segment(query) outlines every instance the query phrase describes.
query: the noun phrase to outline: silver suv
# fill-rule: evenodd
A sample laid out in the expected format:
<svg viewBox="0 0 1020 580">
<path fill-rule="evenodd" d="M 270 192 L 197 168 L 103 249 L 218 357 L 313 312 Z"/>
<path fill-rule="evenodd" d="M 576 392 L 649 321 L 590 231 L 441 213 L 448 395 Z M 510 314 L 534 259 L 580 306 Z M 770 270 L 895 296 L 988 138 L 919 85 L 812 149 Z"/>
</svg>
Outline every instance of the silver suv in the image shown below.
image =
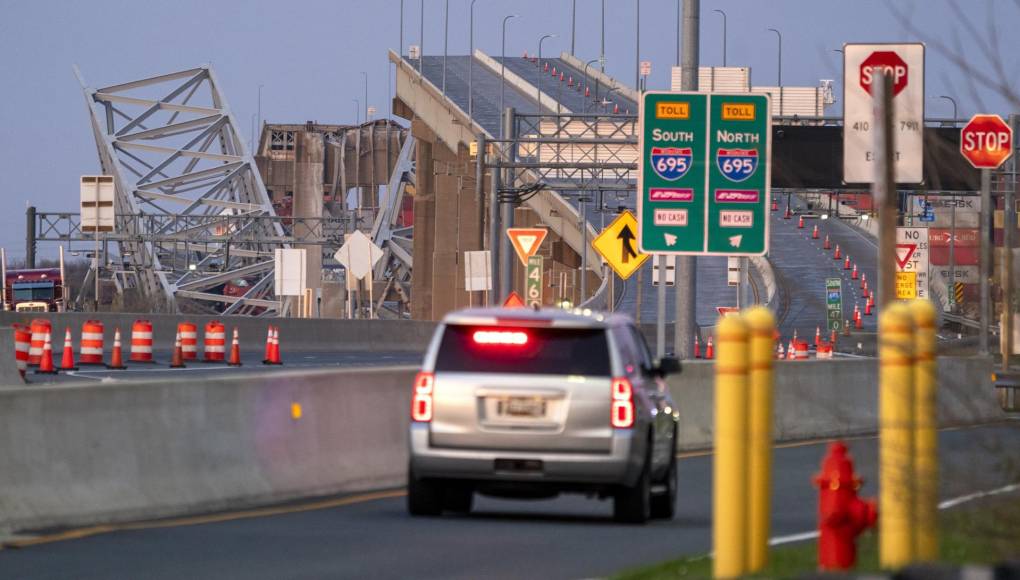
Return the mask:
<svg viewBox="0 0 1020 580">
<path fill-rule="evenodd" d="M 472 309 L 450 313 L 436 329 L 413 388 L 410 431 L 410 459 L 408 479 L 408 509 L 412 515 L 438 515 L 444 511 L 470 512 L 474 492 L 500 497 L 543 498 L 570 491 L 614 500 L 614 519 L 641 524 L 650 518 L 673 518 L 676 493 L 676 435 L 679 414 L 662 378 L 668 373 L 679 372 L 679 361 L 670 357 L 654 363 L 643 337 L 630 319 L 624 316 L 564 310 Z"/>
</svg>

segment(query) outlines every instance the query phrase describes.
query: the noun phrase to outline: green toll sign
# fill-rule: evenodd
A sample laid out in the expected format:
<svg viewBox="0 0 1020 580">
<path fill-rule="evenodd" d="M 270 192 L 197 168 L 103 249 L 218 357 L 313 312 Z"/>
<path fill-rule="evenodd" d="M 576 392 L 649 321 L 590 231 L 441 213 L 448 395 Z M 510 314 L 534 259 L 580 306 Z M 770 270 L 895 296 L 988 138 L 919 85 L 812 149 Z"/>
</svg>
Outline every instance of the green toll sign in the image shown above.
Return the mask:
<svg viewBox="0 0 1020 580">
<path fill-rule="evenodd" d="M 737 94 L 733 95 L 661 92 L 643 93 L 639 115 L 641 157 L 638 182 L 638 240 L 641 251 L 650 253 L 704 255 L 762 255 L 768 251 L 768 203 L 770 182 L 771 116 L 768 95 Z"/>
<path fill-rule="evenodd" d="M 839 278 L 826 278 L 826 296 L 827 326 L 829 331 L 841 331 L 843 321 L 842 306 L 842 280 Z"/>
</svg>

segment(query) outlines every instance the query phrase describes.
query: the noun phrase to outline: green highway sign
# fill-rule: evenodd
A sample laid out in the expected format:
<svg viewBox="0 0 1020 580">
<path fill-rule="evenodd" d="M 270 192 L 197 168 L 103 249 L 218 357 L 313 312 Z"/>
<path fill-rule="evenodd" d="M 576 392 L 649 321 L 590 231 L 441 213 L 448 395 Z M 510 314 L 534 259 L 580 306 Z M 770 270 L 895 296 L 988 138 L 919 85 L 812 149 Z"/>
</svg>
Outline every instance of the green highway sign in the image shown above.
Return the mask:
<svg viewBox="0 0 1020 580">
<path fill-rule="evenodd" d="M 637 212 L 639 250 L 650 253 L 704 255 L 762 255 L 768 251 L 768 205 L 770 181 L 771 122 L 770 103 L 768 95 L 647 92 L 642 94 L 639 116 L 640 128 L 639 135 L 641 158 L 639 166 Z"/>
<path fill-rule="evenodd" d="M 837 331 L 841 330 L 843 321 L 842 306 L 842 282 L 840 278 L 826 278 L 826 294 L 827 326 L 829 331 Z"/>
<path fill-rule="evenodd" d="M 528 257 L 526 270 L 525 295 L 525 302 L 528 307 L 541 307 L 543 302 L 543 257 L 540 255 L 533 255 Z"/>
</svg>

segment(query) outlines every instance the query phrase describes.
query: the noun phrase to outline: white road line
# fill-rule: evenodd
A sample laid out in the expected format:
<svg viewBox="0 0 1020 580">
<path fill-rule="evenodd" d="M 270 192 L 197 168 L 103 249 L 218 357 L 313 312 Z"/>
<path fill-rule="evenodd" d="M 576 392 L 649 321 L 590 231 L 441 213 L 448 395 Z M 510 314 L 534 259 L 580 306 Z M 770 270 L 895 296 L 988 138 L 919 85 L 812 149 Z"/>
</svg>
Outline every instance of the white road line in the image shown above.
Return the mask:
<svg viewBox="0 0 1020 580">
<path fill-rule="evenodd" d="M 1020 490 L 1020 483 L 1015 483 L 988 490 L 964 495 L 942 501 L 938 505 L 939 510 L 949 509 L 974 500 L 1016 491 Z M 805 541 L 817 538 L 819 535 L 819 531 L 811 531 L 773 537 L 768 541 L 769 545 L 774 546 Z"/>
<path fill-rule="evenodd" d="M 64 373 L 67 376 L 85 378 L 93 380 L 102 381 L 104 377 L 93 377 L 80 374 L 81 371 L 69 371 Z M 89 371 L 84 371 L 87 372 Z"/>
</svg>

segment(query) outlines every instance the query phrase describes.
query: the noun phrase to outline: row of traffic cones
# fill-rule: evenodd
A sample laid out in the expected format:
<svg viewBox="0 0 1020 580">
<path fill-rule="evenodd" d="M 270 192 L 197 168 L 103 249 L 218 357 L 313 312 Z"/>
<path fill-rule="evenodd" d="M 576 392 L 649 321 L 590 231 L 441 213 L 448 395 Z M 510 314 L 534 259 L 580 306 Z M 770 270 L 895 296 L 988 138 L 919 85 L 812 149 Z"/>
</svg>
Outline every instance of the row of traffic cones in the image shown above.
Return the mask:
<svg viewBox="0 0 1020 580">
<path fill-rule="evenodd" d="M 713 339 L 710 335 L 707 339 L 706 347 L 704 355 L 704 360 L 710 360 L 714 359 L 714 350 Z M 694 337 L 694 358 L 698 359 L 702 358 L 699 338 L 696 334 Z"/>
<path fill-rule="evenodd" d="M 65 332 L 65 338 L 60 369 L 55 367 L 53 359 L 51 338 L 48 332 L 45 338 L 43 350 L 36 374 L 55 374 L 59 371 L 72 371 L 79 370 L 75 363 L 74 357 L 71 330 L 68 326 Z M 282 365 L 279 344 L 279 333 L 278 328 L 270 325 L 266 345 L 266 356 L 262 364 Z M 120 329 L 118 327 L 115 331 L 111 362 L 105 366 L 112 370 L 122 370 L 127 368 L 123 362 L 122 342 Z M 238 330 L 234 328 L 230 357 L 226 365 L 237 367 L 242 366 Z M 170 368 L 184 368 L 180 331 L 176 335 L 173 353 Z"/>
</svg>

